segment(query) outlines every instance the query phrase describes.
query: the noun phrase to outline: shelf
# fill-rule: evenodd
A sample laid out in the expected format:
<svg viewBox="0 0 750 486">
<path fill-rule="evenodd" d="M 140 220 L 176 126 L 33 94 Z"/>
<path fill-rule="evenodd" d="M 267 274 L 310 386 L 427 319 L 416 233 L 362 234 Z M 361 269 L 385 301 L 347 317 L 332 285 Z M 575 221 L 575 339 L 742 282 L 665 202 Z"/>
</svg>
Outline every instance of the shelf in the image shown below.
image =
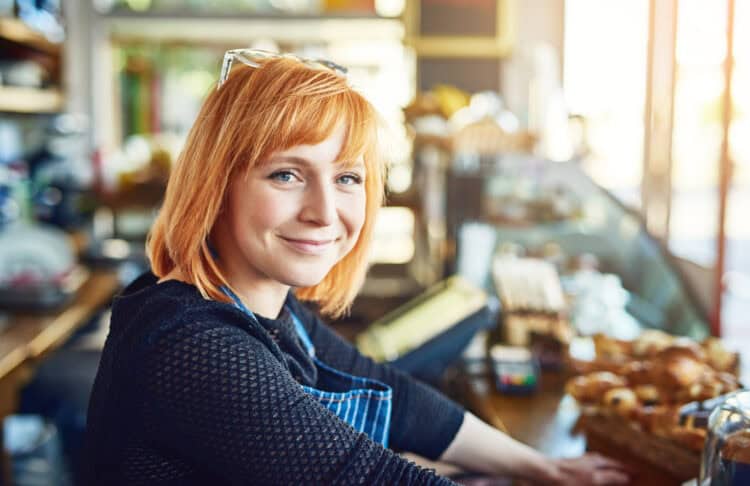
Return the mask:
<svg viewBox="0 0 750 486">
<path fill-rule="evenodd" d="M 116 42 L 176 42 L 195 43 L 203 45 L 207 43 L 237 45 L 259 38 L 270 38 L 275 40 L 292 42 L 365 40 L 401 40 L 404 35 L 404 28 L 401 20 L 378 17 L 297 17 L 290 18 L 271 17 L 209 17 L 177 16 L 171 17 L 111 15 L 99 17 Z"/>
<path fill-rule="evenodd" d="M 62 93 L 56 89 L 41 89 L 7 86 L 0 86 L 0 112 L 33 113 L 54 113 L 59 111 L 63 108 L 64 100 Z"/>
<path fill-rule="evenodd" d="M 359 19 L 392 20 L 399 18 L 396 16 L 390 17 L 378 15 L 374 12 L 340 11 L 335 11 L 315 13 L 311 12 L 288 13 L 280 12 L 244 11 L 218 10 L 205 11 L 185 9 L 174 9 L 154 10 L 143 12 L 134 11 L 123 8 L 116 8 L 108 12 L 98 12 L 101 18 L 168 19 L 218 20 L 235 19 L 246 21 L 269 20 L 275 21 L 300 20 L 323 21 L 333 19 Z"/>
<path fill-rule="evenodd" d="M 6 18 L 0 17 L 0 39 L 4 39 L 16 43 L 26 45 L 34 49 L 56 55 L 60 53 L 60 44 L 50 42 L 44 35 L 32 29 L 20 20 L 13 18 Z"/>
</svg>

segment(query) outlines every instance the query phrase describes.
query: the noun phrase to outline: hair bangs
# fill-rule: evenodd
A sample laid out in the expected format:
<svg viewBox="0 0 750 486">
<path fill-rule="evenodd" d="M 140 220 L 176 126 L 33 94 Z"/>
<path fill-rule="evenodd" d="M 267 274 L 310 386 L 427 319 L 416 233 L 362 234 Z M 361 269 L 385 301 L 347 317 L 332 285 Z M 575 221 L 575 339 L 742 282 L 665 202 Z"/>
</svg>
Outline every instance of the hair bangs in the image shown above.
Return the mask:
<svg viewBox="0 0 750 486">
<path fill-rule="evenodd" d="M 263 159 L 269 158 L 272 153 L 284 150 L 299 145 L 316 145 L 328 139 L 342 123 L 346 130 L 341 152 L 337 156 L 337 160 L 347 166 L 353 165 L 363 156 L 375 147 L 377 133 L 375 119 L 372 107 L 359 93 L 349 90 L 316 99 L 302 98 L 290 99 L 284 102 L 285 106 L 280 110 L 289 116 L 279 117 L 277 126 L 267 128 L 275 134 L 273 143 L 269 143 L 263 152 Z M 263 164 L 266 160 L 259 160 L 255 162 Z"/>
</svg>

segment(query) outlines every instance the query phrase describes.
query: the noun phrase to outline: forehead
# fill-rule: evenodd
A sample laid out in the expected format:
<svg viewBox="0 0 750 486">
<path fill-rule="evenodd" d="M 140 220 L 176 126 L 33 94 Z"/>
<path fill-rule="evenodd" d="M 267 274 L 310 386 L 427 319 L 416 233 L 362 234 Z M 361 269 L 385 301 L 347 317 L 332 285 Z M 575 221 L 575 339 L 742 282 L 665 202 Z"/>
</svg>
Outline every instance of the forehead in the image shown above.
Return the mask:
<svg viewBox="0 0 750 486">
<path fill-rule="evenodd" d="M 296 145 L 272 154 L 272 157 L 287 156 L 299 157 L 310 160 L 324 162 L 335 162 L 342 150 L 345 139 L 346 129 L 343 124 L 339 124 L 325 139 L 318 143 L 314 144 L 304 144 Z"/>
<path fill-rule="evenodd" d="M 364 164 L 363 157 L 361 154 L 357 156 L 352 160 L 342 160 L 341 158 L 346 140 L 346 128 L 343 124 L 339 124 L 330 135 L 319 143 L 311 144 L 301 144 L 290 147 L 286 149 L 274 152 L 262 162 L 265 164 L 283 163 L 296 163 L 302 165 L 339 164 L 347 166 Z"/>
</svg>

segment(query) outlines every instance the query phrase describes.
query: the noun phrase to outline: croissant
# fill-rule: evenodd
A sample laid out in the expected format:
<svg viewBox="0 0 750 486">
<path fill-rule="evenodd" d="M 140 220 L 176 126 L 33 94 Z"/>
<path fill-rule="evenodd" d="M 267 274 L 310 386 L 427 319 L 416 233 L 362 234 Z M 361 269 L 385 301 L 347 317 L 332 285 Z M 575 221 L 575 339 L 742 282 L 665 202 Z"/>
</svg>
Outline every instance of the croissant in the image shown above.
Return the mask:
<svg viewBox="0 0 750 486">
<path fill-rule="evenodd" d="M 626 381 L 621 377 L 609 372 L 596 372 L 585 375 L 582 375 L 569 380 L 566 386 L 566 392 L 582 403 L 598 403 L 606 392 L 614 388 L 626 387 Z"/>
<path fill-rule="evenodd" d="M 654 367 L 652 372 L 653 384 L 666 389 L 682 389 L 698 381 L 704 373 L 710 372 L 710 368 L 693 358 L 681 353 L 673 353 L 662 358 L 654 360 Z"/>
</svg>

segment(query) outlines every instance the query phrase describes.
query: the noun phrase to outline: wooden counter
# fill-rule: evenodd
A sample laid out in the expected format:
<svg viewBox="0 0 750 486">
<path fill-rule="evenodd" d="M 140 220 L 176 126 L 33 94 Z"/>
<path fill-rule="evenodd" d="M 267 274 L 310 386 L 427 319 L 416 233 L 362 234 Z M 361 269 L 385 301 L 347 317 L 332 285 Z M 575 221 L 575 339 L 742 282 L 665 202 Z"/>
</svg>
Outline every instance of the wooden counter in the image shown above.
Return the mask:
<svg viewBox="0 0 750 486">
<path fill-rule="evenodd" d="M 119 287 L 117 276 L 113 270 L 93 271 L 70 303 L 57 311 L 46 313 L 17 313 L 10 316 L 8 324 L 0 333 L 0 425 L 5 417 L 15 412 L 18 406 L 19 392 L 32 376 L 34 368 L 45 356 L 62 345 L 74 332 L 89 321 L 96 313 L 109 303 L 112 297 Z M 0 484 L 11 484 L 8 460 L 7 456 L 0 463 Z M 4 452 L 3 443 L 3 434 L 0 432 L 0 450 Z"/>
<path fill-rule="evenodd" d="M 632 484 L 647 486 L 661 486 L 682 485 L 683 481 L 601 440 L 591 440 L 588 444 L 585 437 L 572 431 L 580 415 L 575 401 L 564 393 L 564 384 L 567 378 L 561 373 L 546 373 L 541 377 L 540 388 L 534 395 L 526 396 L 501 395 L 497 392 L 488 378 L 475 378 L 468 380 L 464 391 L 468 407 L 489 423 L 498 426 L 502 423 L 511 436 L 551 456 L 558 457 L 575 457 L 587 450 L 594 450 L 624 462 L 637 472 Z M 695 476 L 699 475 L 696 469 Z"/>
</svg>

